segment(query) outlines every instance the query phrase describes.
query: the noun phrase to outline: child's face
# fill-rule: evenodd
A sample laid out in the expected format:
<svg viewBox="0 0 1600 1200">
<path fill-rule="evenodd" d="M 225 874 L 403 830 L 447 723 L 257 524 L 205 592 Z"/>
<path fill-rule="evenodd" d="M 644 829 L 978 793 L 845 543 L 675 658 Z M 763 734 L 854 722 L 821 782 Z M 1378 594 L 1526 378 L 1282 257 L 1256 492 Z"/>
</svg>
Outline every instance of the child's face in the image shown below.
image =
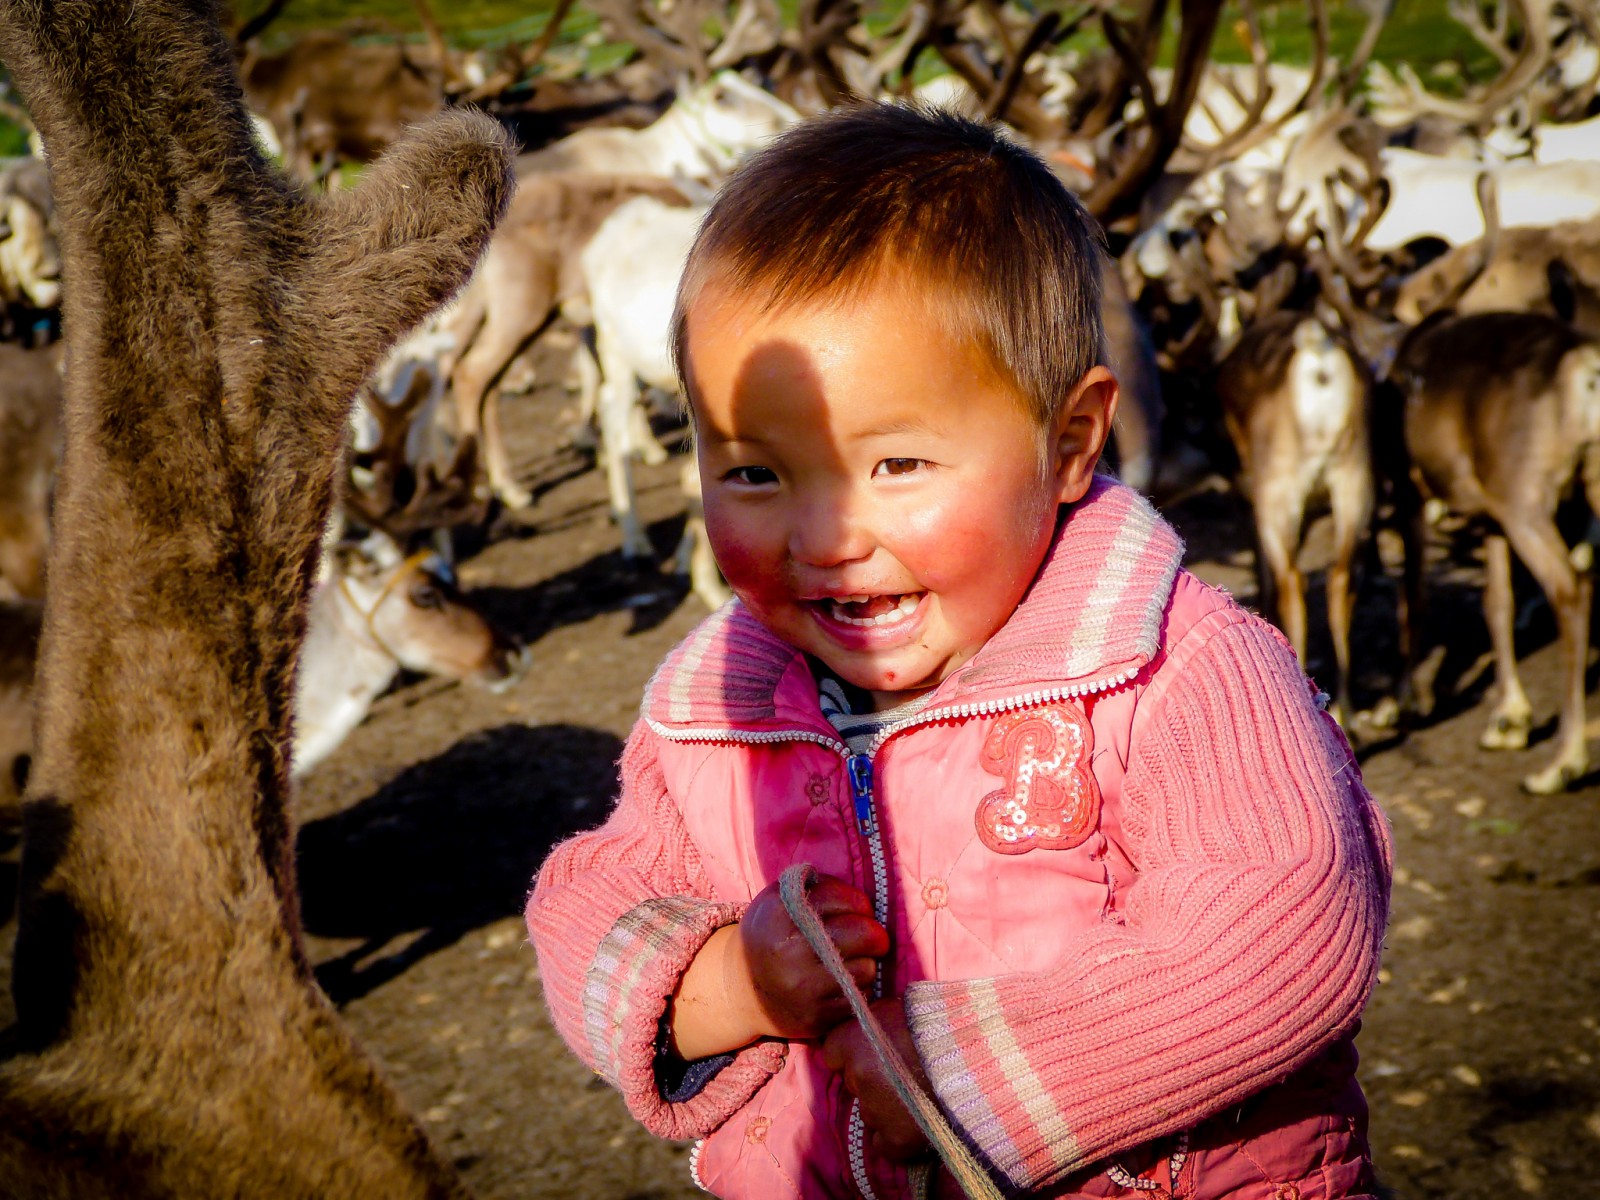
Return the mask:
<svg viewBox="0 0 1600 1200">
<path fill-rule="evenodd" d="M 1102 367 L 1087 374 L 1053 429 L 1041 431 L 1022 399 L 979 349 L 947 337 L 910 280 L 889 274 L 885 281 L 844 302 L 806 303 L 767 311 L 710 283 L 688 311 L 686 357 L 709 539 L 730 586 L 764 625 L 888 707 L 934 687 L 975 653 L 1009 618 L 1037 571 L 1052 539 L 1059 504 L 1083 497 L 1115 411 L 1116 383 Z"/>
</svg>

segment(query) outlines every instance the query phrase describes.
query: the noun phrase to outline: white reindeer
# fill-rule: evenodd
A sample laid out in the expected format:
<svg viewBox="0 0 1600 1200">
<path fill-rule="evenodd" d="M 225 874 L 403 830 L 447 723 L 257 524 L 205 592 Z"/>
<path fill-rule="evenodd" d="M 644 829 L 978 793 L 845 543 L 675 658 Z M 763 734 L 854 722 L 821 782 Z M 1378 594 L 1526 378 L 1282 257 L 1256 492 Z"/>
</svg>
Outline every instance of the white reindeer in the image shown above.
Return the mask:
<svg viewBox="0 0 1600 1200">
<path fill-rule="evenodd" d="M 402 668 L 440 677 L 480 681 L 496 691 L 512 685 L 526 668 L 526 653 L 467 603 L 453 587 L 448 567 L 432 553 L 404 559 L 390 540 L 379 534 L 358 545 L 343 545 L 324 555 L 324 575 L 313 600 L 297 681 L 292 770 L 302 776 L 330 754 L 365 717 L 373 702 L 392 682 Z M 42 602 L 0 602 L 0 828 L 14 824 L 32 749 L 32 694 Z"/>
<path fill-rule="evenodd" d="M 461 355 L 450 371 L 460 434 L 480 437 L 490 490 L 513 509 L 528 506 L 533 497 L 514 479 L 500 430 L 492 387 L 514 357 L 549 324 L 558 309 L 575 324 L 587 324 L 587 304 L 573 264 L 607 205 L 628 192 L 698 191 L 722 178 L 738 160 L 801 118 L 792 107 L 733 72 L 724 69 L 697 88 L 683 92 L 663 116 L 645 129 L 596 128 L 581 130 L 552 145 L 519 157 L 516 165 L 522 185 L 476 276 L 444 327 L 456 332 Z M 598 404 L 588 356 L 580 351 L 578 360 L 585 422 Z M 635 417 L 636 426 L 626 445 L 655 461 L 665 456 L 647 436 L 647 427 Z"/>
<path fill-rule="evenodd" d="M 600 174 L 645 175 L 710 184 L 723 178 L 740 158 L 801 118 L 794 108 L 731 70 L 721 70 L 698 87 L 682 92 L 661 118 L 642 130 L 608 127 L 582 129 L 549 146 L 517 158 L 518 177 L 545 170 L 582 170 Z"/>
<path fill-rule="evenodd" d="M 357 546 L 341 546 L 325 558 L 325 574 L 313 599 L 295 697 L 294 773 L 303 775 L 332 752 L 365 717 L 371 705 L 403 669 L 453 679 L 474 679 L 497 691 L 513 684 L 526 667 L 526 656 L 513 640 L 498 630 L 457 592 L 448 563 L 431 551 L 403 558 L 391 539 L 376 534 Z"/>
<path fill-rule="evenodd" d="M 678 385 L 670 353 L 670 327 L 676 292 L 690 246 L 705 209 L 670 207 L 648 197 L 638 197 L 622 205 L 603 223 L 579 258 L 590 299 L 601 378 L 598 406 L 612 513 L 622 531 L 624 557 L 650 557 L 654 552 L 637 519 L 631 463 L 644 449 L 638 442 L 636 416 L 640 383 L 676 392 Z M 698 477 L 692 458 L 684 467 L 683 484 L 690 515 L 676 558 L 678 572 L 688 574 L 694 591 L 713 609 L 729 596 L 705 542 Z"/>
<path fill-rule="evenodd" d="M 1476 180 L 1485 171 L 1493 182 L 1501 227 L 1544 226 L 1587 219 L 1600 213 L 1600 162 L 1572 161 L 1544 164 L 1525 160 L 1502 163 L 1435 157 L 1392 146 L 1381 151 L 1384 176 L 1389 185 L 1390 198 L 1364 245 L 1379 251 L 1397 249 L 1418 238 L 1432 235 L 1456 246 L 1483 236 L 1484 220 L 1476 198 Z"/>
<path fill-rule="evenodd" d="M 53 206 L 46 167 L 42 159 L 29 157 L 0 160 L 0 299 L 9 304 L 26 303 L 38 309 L 51 309 L 59 302 L 61 277 L 60 253 L 52 226 Z"/>
</svg>

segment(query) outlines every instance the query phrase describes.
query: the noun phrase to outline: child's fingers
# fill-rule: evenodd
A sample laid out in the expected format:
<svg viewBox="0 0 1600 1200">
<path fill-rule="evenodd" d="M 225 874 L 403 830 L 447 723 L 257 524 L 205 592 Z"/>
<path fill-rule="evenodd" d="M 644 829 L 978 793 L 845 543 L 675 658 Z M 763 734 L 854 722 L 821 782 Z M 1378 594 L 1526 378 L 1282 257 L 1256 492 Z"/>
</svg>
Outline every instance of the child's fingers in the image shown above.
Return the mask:
<svg viewBox="0 0 1600 1200">
<path fill-rule="evenodd" d="M 849 958 L 845 960 L 845 965 L 849 973 L 859 989 L 865 993 L 876 979 L 878 966 L 876 958 Z"/>
<path fill-rule="evenodd" d="M 825 918 L 823 922 L 824 928 L 845 960 L 861 957 L 876 958 L 888 953 L 889 937 L 884 927 L 868 914 L 846 913 Z"/>
<path fill-rule="evenodd" d="M 832 876 L 820 875 L 807 893 L 815 912 L 825 919 L 830 916 L 846 913 L 872 914 L 871 898 L 848 881 Z"/>
</svg>

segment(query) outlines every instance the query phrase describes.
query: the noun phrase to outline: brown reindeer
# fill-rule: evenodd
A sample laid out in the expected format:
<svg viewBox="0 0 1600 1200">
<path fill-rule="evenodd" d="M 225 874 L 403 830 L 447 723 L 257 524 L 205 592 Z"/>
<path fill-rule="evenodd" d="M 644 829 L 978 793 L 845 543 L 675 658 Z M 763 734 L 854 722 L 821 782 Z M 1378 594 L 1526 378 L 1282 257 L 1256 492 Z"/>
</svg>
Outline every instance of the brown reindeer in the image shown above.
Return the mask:
<svg viewBox="0 0 1600 1200">
<path fill-rule="evenodd" d="M 1303 660 L 1308 640 L 1304 574 L 1298 563 L 1308 504 L 1320 495 L 1327 498 L 1334 524 L 1334 558 L 1327 572 L 1328 621 L 1338 672 L 1333 713 L 1345 725 L 1352 714 L 1349 692 L 1351 665 L 1349 638 L 1355 595 L 1354 569 L 1358 550 L 1368 531 L 1375 502 L 1369 429 L 1370 377 L 1347 340 L 1314 315 L 1279 311 L 1252 324 L 1219 366 L 1216 384 L 1228 432 L 1239 456 L 1243 487 L 1253 507 L 1258 541 L 1257 570 L 1262 609 L 1275 618 Z"/>
<path fill-rule="evenodd" d="M 325 174 L 345 162 L 370 162 L 400 135 L 404 127 L 439 111 L 446 104 L 446 75 L 438 63 L 400 42 L 352 43 L 346 35 L 329 31 L 315 31 L 305 34 L 279 53 L 267 56 L 248 54 L 242 66 L 246 90 L 252 105 L 270 123 L 281 142 L 285 166 L 304 180 Z"/>
<path fill-rule="evenodd" d="M 1600 347 L 1555 318 L 1539 313 L 1481 313 L 1437 319 L 1417 327 L 1402 344 L 1390 377 L 1404 396 L 1405 441 L 1416 485 L 1460 515 L 1490 520 L 1484 607 L 1493 646 L 1500 697 L 1479 744 L 1489 749 L 1522 749 L 1527 743 L 1533 712 L 1516 672 L 1510 555 L 1514 552 L 1535 576 L 1557 616 L 1563 660 L 1563 693 L 1554 760 L 1522 781 L 1535 794 L 1557 793 L 1588 770 L 1584 680 L 1592 595 L 1592 550 L 1585 543 L 1569 550 L 1554 523 L 1558 502 L 1572 485 L 1587 454 L 1600 443 Z M 1584 475 L 1592 508 L 1600 513 L 1600 480 Z M 1420 545 L 1410 545 L 1407 560 L 1420 558 Z"/>
<path fill-rule="evenodd" d="M 35 688 L 37 743 L 26 794 L 13 990 L 17 1019 L 0 1048 L 0 1190 L 18 1197 L 452 1197 L 464 1189 L 316 986 L 300 940 L 291 820 L 289 754 L 294 676 L 354 394 L 388 347 L 465 280 L 510 189 L 510 146 L 492 121 L 455 112 L 408 134 L 346 195 L 310 198 L 257 152 L 227 44 L 208 0 L 0 0 L 0 51 L 48 146 L 66 268 L 65 450 L 57 486 L 47 601 Z"/>
<path fill-rule="evenodd" d="M 478 440 L 490 490 L 513 509 L 532 504 L 532 497 L 513 477 L 492 389 L 516 355 L 553 321 L 563 304 L 586 299 L 578 262 L 580 253 L 609 214 L 632 196 L 649 195 L 677 205 L 685 202 L 678 188 L 667 180 L 649 176 L 622 176 L 560 171 L 525 177 L 475 279 L 445 323 L 462 352 L 450 375 L 459 436 Z"/>
<path fill-rule="evenodd" d="M 1481 241 L 1454 248 L 1406 279 L 1398 289 L 1394 307 L 1397 318 L 1413 324 L 1438 306 L 1438 296 L 1458 292 L 1457 312 L 1536 311 L 1563 317 L 1591 336 L 1600 336 L 1600 230 L 1600 217 L 1552 226 L 1520 227 L 1499 231 L 1487 253 Z"/>
</svg>

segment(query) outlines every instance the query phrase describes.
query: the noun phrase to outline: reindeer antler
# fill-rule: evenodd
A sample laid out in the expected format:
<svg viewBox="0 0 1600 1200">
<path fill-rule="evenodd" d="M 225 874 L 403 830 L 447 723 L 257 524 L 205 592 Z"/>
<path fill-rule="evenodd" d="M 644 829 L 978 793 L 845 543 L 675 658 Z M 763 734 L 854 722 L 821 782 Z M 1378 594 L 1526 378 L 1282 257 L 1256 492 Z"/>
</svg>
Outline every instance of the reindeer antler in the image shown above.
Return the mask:
<svg viewBox="0 0 1600 1200">
<path fill-rule="evenodd" d="M 353 397 L 386 348 L 466 280 L 510 194 L 512 145 L 494 121 L 459 111 L 414 128 L 347 194 L 312 198 L 285 179 L 256 148 L 227 40 L 209 0 L 0 0 L 0 56 L 14 75 L 48 146 L 66 269 L 65 453 L 59 477 L 42 651 L 13 986 L 18 1023 L 0 1065 L 0 1179 L 21 1195 L 462 1196 L 460 1181 L 318 992 L 299 940 L 288 761 L 297 661 Z"/>
<path fill-rule="evenodd" d="M 1485 24 L 1476 4 L 1452 3 L 1451 14 L 1463 23 L 1502 64 L 1502 73 L 1476 95 L 1459 101 L 1440 96 L 1424 87 L 1413 69 L 1403 62 L 1396 70 L 1397 80 L 1407 100 L 1421 111 L 1440 113 L 1481 128 L 1487 126 L 1500 110 L 1527 91 L 1550 61 L 1554 46 L 1552 19 L 1556 0 L 1502 0 L 1502 4 L 1514 2 L 1522 13 L 1522 43 L 1512 51 L 1505 32 L 1509 29 L 1509 15 L 1502 9 L 1492 27 Z"/>
<path fill-rule="evenodd" d="M 1304 111 L 1323 91 L 1329 54 L 1329 26 L 1325 0 L 1311 0 L 1310 7 L 1314 49 L 1309 76 L 1298 98 L 1269 121 L 1263 119 L 1273 94 L 1268 79 L 1268 60 L 1253 4 L 1241 5 L 1247 45 L 1252 57 L 1255 87 L 1247 103 L 1230 82 L 1228 88 L 1245 112 L 1238 125 L 1214 145 L 1203 149 L 1195 173 L 1203 174 L 1277 134 L 1289 121 Z"/>
<path fill-rule="evenodd" d="M 677 0 L 671 4 L 656 0 L 590 0 L 590 6 L 619 37 L 632 43 L 644 57 L 658 62 L 674 74 L 687 74 L 696 82 L 702 82 L 711 75 L 700 25 L 708 15 L 707 5 L 697 0 Z"/>
<path fill-rule="evenodd" d="M 1098 177 L 1084 199 L 1085 206 L 1105 224 L 1134 211 L 1148 186 L 1157 178 L 1181 140 L 1186 116 L 1195 99 L 1222 6 L 1220 0 L 1192 0 L 1182 6 L 1176 55 L 1171 84 L 1165 99 L 1158 101 L 1149 79 L 1148 64 L 1154 57 L 1141 57 L 1134 44 L 1127 39 L 1119 22 L 1108 12 L 1101 16 L 1106 39 L 1135 81 L 1145 115 L 1127 153 L 1108 172 Z M 1146 15 L 1164 7 L 1162 0 L 1155 0 Z"/>
<path fill-rule="evenodd" d="M 382 531 L 403 542 L 421 532 L 461 526 L 481 526 L 488 518 L 489 500 L 476 494 L 478 444 L 475 438 L 462 438 L 443 470 L 434 462 L 411 463 L 406 452 L 412 427 L 429 395 L 432 383 L 424 371 L 416 371 L 406 392 L 395 404 L 386 403 L 370 385 L 364 385 L 360 394 L 362 405 L 372 414 L 379 427 L 378 444 L 370 450 L 353 455 L 352 472 L 347 478 L 344 499 L 347 510 L 367 527 Z M 359 484 L 354 476 L 358 467 L 367 479 Z"/>
</svg>

